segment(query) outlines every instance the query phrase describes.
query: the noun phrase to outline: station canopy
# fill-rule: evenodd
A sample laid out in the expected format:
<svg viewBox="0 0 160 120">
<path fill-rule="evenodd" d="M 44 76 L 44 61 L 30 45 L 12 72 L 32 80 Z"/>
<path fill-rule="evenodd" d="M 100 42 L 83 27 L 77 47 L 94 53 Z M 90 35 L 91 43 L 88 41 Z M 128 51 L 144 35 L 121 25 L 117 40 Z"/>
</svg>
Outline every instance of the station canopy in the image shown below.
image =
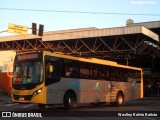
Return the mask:
<svg viewBox="0 0 160 120">
<path fill-rule="evenodd" d="M 45 32 L 43 36 L 44 37 L 38 37 L 40 36 L 30 34 L 13 36 L 1 37 L 0 38 L 0 51 L 4 51 L 11 50 L 18 52 L 37 51 L 42 50 L 46 50 L 70 55 L 86 57 L 96 57 L 106 59 L 112 58 L 116 59 L 120 59 L 128 57 L 133 58 L 139 56 L 153 56 L 160 57 L 159 53 L 160 51 L 159 37 L 160 33 L 160 21 L 156 21 L 158 22 L 151 22 L 149 26 L 149 22 L 144 24 L 140 23 L 135 23 L 122 27 L 110 28 L 106 28 L 100 29 L 92 27 L 93 28 L 86 28 L 66 30 L 55 31 Z"/>
</svg>

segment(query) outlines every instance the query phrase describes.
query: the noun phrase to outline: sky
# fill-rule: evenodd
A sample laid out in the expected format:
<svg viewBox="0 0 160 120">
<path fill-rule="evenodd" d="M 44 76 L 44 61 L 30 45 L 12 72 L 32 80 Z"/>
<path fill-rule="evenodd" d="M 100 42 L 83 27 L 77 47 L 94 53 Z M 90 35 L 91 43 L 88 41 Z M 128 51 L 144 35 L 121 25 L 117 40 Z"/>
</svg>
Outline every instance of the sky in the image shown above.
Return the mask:
<svg viewBox="0 0 160 120">
<path fill-rule="evenodd" d="M 105 28 L 125 26 L 126 24 L 126 20 L 129 19 L 133 19 L 135 23 L 139 22 L 158 21 L 160 20 L 160 0 L 24 0 L 26 1 L 20 0 L 0 0 L 0 37 L 8 35 L 14 35 L 3 31 L 8 29 L 8 25 L 9 23 L 21 25 L 26 26 L 29 28 L 31 28 L 33 22 L 38 24 L 36 25 L 43 24 L 44 26 L 44 30 L 47 31 L 64 30 L 68 29 L 85 28 L 90 27 Z M 152 14 L 150 15 L 126 15 L 120 13 L 140 14 Z M 83 12 L 95 12 L 103 13 L 105 14 L 101 14 L 81 13 Z M 62 11 L 79 11 L 78 13 L 68 12 L 59 12 Z M 24 9 L 22 10 L 10 10 L 7 8 L 18 9 Z M 42 11 L 45 10 L 53 10 L 49 12 Z M 119 13 L 121 14 L 106 14 L 108 13 Z M 32 11 L 34 10 L 43 10 L 41 11 Z M 154 14 L 158 14 L 155 16 L 150 16 Z M 33 9 L 30 11 L 26 10 L 28 9 Z"/>
<path fill-rule="evenodd" d="M 24 26 L 31 28 L 33 22 L 38 24 L 36 25 L 43 24 L 44 26 L 44 32 L 50 31 L 63 30 L 81 28 L 93 27 L 100 28 L 106 28 L 117 27 L 126 26 L 126 19 L 133 19 L 135 23 L 141 22 L 156 21 L 160 21 L 160 0 L 24 0 L 0 0 L 0 37 L 7 36 L 16 35 L 4 31 L 8 29 L 8 23 L 16 24 Z M 0 55 L 4 56 L 3 60 L 1 56 L 1 61 L 5 60 L 5 54 L 0 52 Z M 132 15 L 134 14 L 151 14 L 149 15 Z M 14 10 L 16 9 L 22 9 L 20 10 Z M 40 11 L 34 11 L 36 10 L 42 10 Z M 92 14 L 96 12 L 98 14 Z M 111 14 L 113 13 L 119 13 L 117 14 Z M 128 13 L 127 15 L 122 13 Z"/>
</svg>

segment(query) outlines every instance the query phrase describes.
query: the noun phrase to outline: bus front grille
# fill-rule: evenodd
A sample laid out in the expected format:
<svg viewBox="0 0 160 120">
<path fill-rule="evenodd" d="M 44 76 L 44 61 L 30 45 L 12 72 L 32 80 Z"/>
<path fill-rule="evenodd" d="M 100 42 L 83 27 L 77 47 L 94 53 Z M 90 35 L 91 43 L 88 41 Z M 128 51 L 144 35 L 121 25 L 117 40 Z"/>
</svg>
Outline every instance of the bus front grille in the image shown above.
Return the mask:
<svg viewBox="0 0 160 120">
<path fill-rule="evenodd" d="M 31 100 L 32 96 L 33 95 L 13 95 L 14 100 Z"/>
</svg>

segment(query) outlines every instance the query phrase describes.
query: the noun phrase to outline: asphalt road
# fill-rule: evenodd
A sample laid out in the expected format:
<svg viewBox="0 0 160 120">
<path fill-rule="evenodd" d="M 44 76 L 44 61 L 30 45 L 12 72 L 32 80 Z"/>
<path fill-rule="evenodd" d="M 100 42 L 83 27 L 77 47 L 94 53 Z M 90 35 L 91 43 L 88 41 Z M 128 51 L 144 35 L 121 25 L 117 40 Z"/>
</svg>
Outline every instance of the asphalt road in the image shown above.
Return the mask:
<svg viewBox="0 0 160 120">
<path fill-rule="evenodd" d="M 89 120 L 91 119 L 96 120 L 103 119 L 122 120 L 134 119 L 139 120 L 137 119 L 144 120 L 160 120 L 160 117 L 156 117 L 160 115 L 160 98 L 156 97 L 158 98 L 146 98 L 127 102 L 126 101 L 122 107 L 114 107 L 108 104 L 96 105 L 84 104 L 77 106 L 79 107 L 68 111 L 67 111 L 62 107 L 64 106 L 47 106 L 46 109 L 40 110 L 36 104 L 23 104 L 15 103 L 13 104 L 7 101 L 1 101 L 0 104 L 0 114 L 1 112 L 0 118 L 2 115 L 2 111 L 5 116 L 7 114 L 3 112 L 11 112 L 12 119 L 16 119 L 21 117 L 22 116 L 27 118 L 28 117 L 35 119 L 54 119 L 59 119 L 57 120 L 64 119 L 79 119 L 85 119 Z M 33 117 L 34 117 L 37 116 L 39 118 L 32 118 Z M 39 117 L 43 116 L 40 118 Z"/>
</svg>

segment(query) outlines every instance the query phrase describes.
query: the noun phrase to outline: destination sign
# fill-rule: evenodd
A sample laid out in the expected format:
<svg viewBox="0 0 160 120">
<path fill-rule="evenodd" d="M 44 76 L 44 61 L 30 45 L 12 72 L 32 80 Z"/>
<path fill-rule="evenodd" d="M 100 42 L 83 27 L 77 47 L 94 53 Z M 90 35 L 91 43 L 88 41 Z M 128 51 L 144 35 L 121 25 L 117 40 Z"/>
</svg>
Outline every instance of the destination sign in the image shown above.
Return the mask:
<svg viewBox="0 0 160 120">
<path fill-rule="evenodd" d="M 38 54 L 23 54 L 25 55 L 21 55 L 17 56 L 17 59 L 20 60 L 35 59 L 39 58 L 38 57 Z"/>
</svg>

